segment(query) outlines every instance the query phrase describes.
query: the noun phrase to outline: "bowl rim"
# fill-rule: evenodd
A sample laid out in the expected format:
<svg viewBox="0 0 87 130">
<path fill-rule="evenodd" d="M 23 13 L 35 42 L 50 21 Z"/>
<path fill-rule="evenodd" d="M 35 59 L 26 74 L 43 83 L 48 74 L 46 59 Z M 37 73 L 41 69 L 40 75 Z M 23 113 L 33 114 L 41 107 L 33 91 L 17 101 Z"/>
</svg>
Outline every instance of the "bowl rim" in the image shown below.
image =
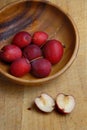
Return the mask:
<svg viewBox="0 0 87 130">
<path fill-rule="evenodd" d="M 10 74 L 5 72 L 0 68 L 0 73 L 7 77 L 7 78 L 11 79 L 16 82 L 28 84 L 35 84 L 39 83 L 46 82 L 55 78 L 59 76 L 65 72 L 72 64 L 77 56 L 77 55 L 79 48 L 79 41 L 80 43 L 79 33 L 76 25 L 74 21 L 71 16 L 62 9 L 57 5 L 52 2 L 48 1 L 44 0 L 46 1 L 36 0 L 38 1 L 34 0 L 33 1 L 31 0 L 23 0 L 25 1 L 20 0 L 18 1 L 11 2 L 7 4 L 1 8 L 0 9 L 0 14 L 4 9 L 8 8 L 13 5 L 16 4 L 24 2 L 34 2 L 38 3 L 38 2 L 47 4 L 48 5 L 55 7 L 57 9 L 65 15 L 68 19 L 72 25 L 73 27 L 76 39 L 76 43 L 74 49 L 74 50 L 71 57 L 64 67 L 60 70 L 59 71 L 59 72 L 55 74 L 45 78 L 37 79 L 29 80 L 21 78 L 15 77 Z"/>
</svg>

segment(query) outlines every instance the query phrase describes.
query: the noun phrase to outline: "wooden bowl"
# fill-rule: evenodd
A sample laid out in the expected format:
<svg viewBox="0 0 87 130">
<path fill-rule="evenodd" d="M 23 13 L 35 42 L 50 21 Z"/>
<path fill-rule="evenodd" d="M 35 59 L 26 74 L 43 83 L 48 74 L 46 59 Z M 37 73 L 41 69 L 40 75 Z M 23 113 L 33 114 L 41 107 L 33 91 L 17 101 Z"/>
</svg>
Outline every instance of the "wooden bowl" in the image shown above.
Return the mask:
<svg viewBox="0 0 87 130">
<path fill-rule="evenodd" d="M 53 66 L 52 67 L 52 71 L 48 77 L 44 78 L 36 78 L 29 74 L 26 75 L 21 78 L 17 78 L 9 74 L 9 65 L 7 65 L 4 63 L 0 61 L 0 73 L 7 77 L 13 81 L 14 81 L 17 83 L 34 85 L 46 82 L 47 81 L 51 80 L 62 74 L 65 70 L 67 70 L 72 63 L 76 57 L 78 50 L 79 43 L 78 32 L 76 27 L 71 17 L 67 14 L 63 12 L 60 8 L 55 5 L 51 4 L 53 3 L 37 0 L 39 1 L 35 1 L 29 0 L 31 1 L 20 1 L 12 3 L 8 5 L 0 10 L 0 48 L 7 44 L 10 44 L 14 35 L 18 32 L 22 30 L 28 31 L 32 35 L 35 31 L 39 30 L 40 31 L 44 31 L 48 33 L 49 35 L 49 39 L 54 39 L 54 38 L 61 41 L 65 45 L 64 54 L 62 60 L 57 64 Z"/>
</svg>

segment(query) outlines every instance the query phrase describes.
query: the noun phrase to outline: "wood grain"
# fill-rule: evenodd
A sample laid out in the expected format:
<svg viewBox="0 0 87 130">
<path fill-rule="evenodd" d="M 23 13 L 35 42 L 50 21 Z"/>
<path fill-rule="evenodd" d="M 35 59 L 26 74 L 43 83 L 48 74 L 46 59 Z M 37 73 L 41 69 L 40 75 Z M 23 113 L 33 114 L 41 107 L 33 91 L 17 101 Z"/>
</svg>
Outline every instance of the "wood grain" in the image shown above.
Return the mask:
<svg viewBox="0 0 87 130">
<path fill-rule="evenodd" d="M 63 75 L 56 79 L 44 85 L 41 85 L 37 87 L 29 87 L 26 85 L 25 87 L 21 85 L 15 85 L 11 83 L 9 85 L 9 81 L 6 79 L 3 78 L 5 77 L 0 76 L 0 130 L 35 130 L 39 130 L 37 129 L 44 130 L 87 130 L 87 43 L 87 14 L 87 0 L 72 0 L 74 1 L 66 0 L 49 0 L 60 7 L 72 16 L 78 28 L 80 36 L 80 45 L 79 52 L 77 58 L 73 64 Z M 64 116 L 59 114 L 55 111 L 50 114 L 43 114 L 38 111 L 37 110 L 32 104 L 36 96 L 40 95 L 41 92 L 45 92 L 51 95 L 55 98 L 57 94 L 57 93 L 63 92 L 67 94 L 73 94 L 76 100 L 76 106 L 73 112 L 69 115 Z M 1 8 L 11 2 L 16 0 L 0 0 L 0 8 Z M 27 110 L 30 106 L 31 110 Z"/>
</svg>

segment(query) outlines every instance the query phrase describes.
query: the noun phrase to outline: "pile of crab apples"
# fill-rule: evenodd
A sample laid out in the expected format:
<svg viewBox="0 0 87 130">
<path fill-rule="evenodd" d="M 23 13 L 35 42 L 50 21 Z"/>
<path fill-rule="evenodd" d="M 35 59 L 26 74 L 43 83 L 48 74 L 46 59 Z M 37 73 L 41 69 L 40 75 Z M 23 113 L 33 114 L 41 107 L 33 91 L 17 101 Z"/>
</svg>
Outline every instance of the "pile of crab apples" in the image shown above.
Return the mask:
<svg viewBox="0 0 87 130">
<path fill-rule="evenodd" d="M 10 63 L 10 67 L 9 71 L 12 75 L 17 77 L 21 77 L 30 72 L 33 76 L 40 78 L 43 78 L 49 75 L 51 71 L 52 65 L 57 64 L 62 58 L 64 50 L 63 47 L 62 43 L 60 41 L 53 39 L 48 40 L 48 34 L 46 32 L 40 31 L 35 32 L 32 36 L 27 32 L 25 31 L 20 31 L 22 32 L 18 32 L 14 37 L 13 36 L 12 43 L 4 46 L 0 51 L 0 59 L 6 63 Z"/>
</svg>

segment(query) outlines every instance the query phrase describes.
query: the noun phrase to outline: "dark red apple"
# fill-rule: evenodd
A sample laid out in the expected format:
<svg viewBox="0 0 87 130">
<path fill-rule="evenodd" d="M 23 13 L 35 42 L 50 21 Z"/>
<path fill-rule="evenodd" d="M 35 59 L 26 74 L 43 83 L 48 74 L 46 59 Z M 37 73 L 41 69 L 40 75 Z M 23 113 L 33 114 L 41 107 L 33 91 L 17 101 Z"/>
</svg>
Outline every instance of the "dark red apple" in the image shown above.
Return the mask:
<svg viewBox="0 0 87 130">
<path fill-rule="evenodd" d="M 49 75 L 51 71 L 51 64 L 48 60 L 43 58 L 38 58 L 40 59 L 37 59 L 31 62 L 31 66 L 32 70 L 31 68 L 31 73 L 36 77 L 41 78 L 45 77 Z"/>
<path fill-rule="evenodd" d="M 40 48 L 36 45 L 35 44 L 31 44 L 27 46 L 26 46 L 23 51 L 23 53 L 24 57 L 25 57 L 30 60 L 30 61 L 34 59 L 42 56 L 42 52 Z"/>
</svg>

